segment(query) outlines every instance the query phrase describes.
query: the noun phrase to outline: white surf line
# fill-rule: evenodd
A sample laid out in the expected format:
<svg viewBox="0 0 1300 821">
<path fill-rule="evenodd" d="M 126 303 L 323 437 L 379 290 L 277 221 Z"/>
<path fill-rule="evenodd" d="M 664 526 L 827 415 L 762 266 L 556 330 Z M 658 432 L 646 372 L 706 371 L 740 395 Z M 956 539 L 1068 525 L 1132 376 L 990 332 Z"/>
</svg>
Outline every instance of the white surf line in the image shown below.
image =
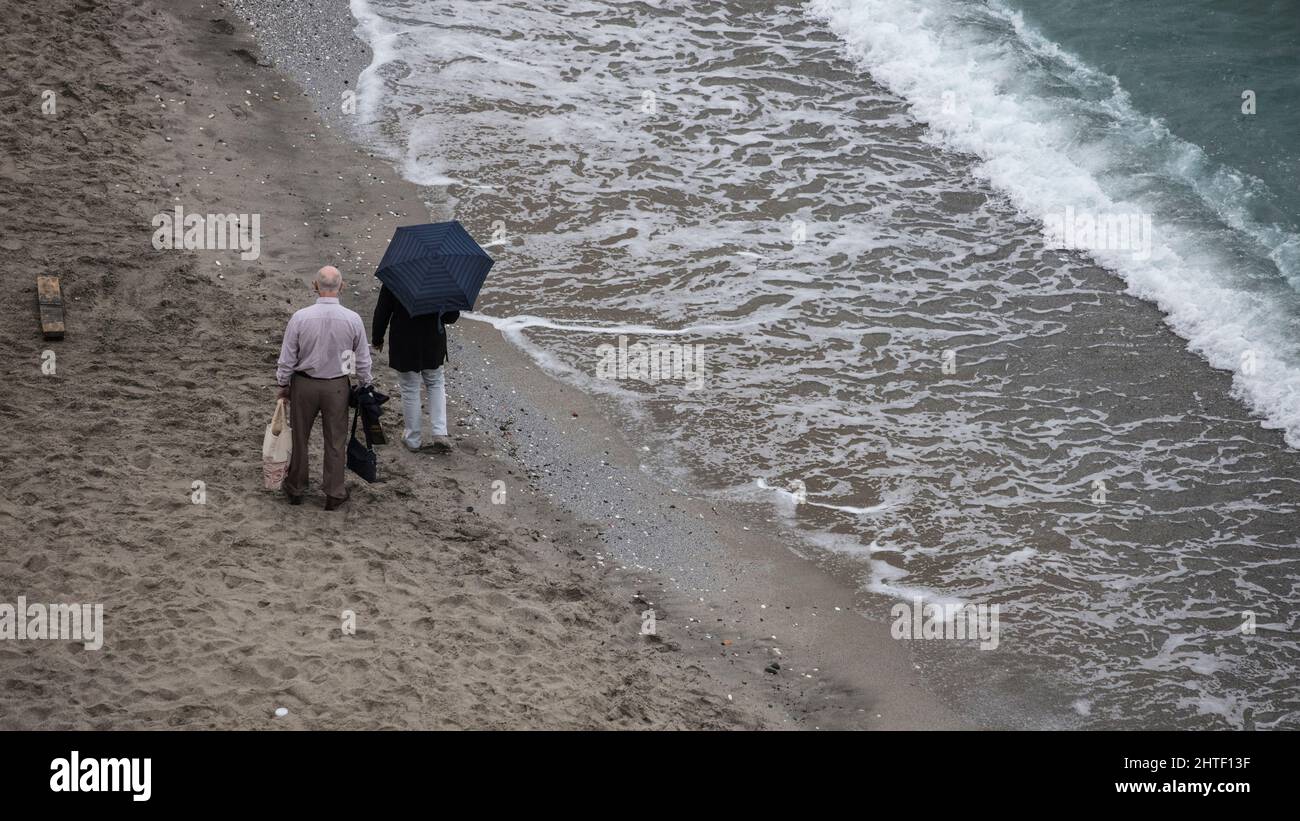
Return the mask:
<svg viewBox="0 0 1300 821">
<path fill-rule="evenodd" d="M 503 332 L 516 332 L 535 327 L 556 330 L 586 333 L 617 335 L 674 336 L 715 332 L 730 332 L 738 329 L 763 325 L 762 320 L 756 319 L 733 323 L 720 323 L 691 326 L 679 329 L 666 329 L 643 325 L 623 324 L 601 325 L 578 322 L 559 321 L 533 315 L 517 315 L 509 317 L 495 317 L 475 312 L 464 312 L 463 317 L 489 324 Z"/>
<path fill-rule="evenodd" d="M 866 507 L 841 506 L 811 501 L 806 501 L 805 504 L 811 504 L 816 506 L 848 513 L 855 515 L 871 515 L 882 512 L 893 506 L 889 503 L 885 502 L 874 506 Z"/>
<path fill-rule="evenodd" d="M 372 53 L 372 61 L 359 75 L 356 85 L 363 123 L 374 123 L 377 101 L 382 93 L 382 78 L 378 72 L 381 68 L 396 59 L 394 43 L 403 32 L 395 29 L 364 0 L 349 0 L 349 10 L 356 23 L 353 34 L 368 46 Z"/>
<path fill-rule="evenodd" d="M 779 495 L 788 499 L 791 503 L 796 505 L 805 504 L 838 511 L 860 516 L 865 515 L 871 515 L 882 512 L 891 508 L 893 504 L 887 501 L 873 506 L 865 507 L 858 507 L 843 505 L 837 505 L 813 501 L 806 498 L 800 503 L 796 494 L 783 488 L 768 485 L 764 479 L 760 477 L 755 480 L 756 485 L 761 489 L 772 491 Z"/>
<path fill-rule="evenodd" d="M 461 312 L 462 317 L 491 325 L 509 342 L 529 356 L 538 366 L 590 392 L 608 395 L 631 401 L 630 408 L 634 408 L 636 403 L 646 399 L 643 395 L 614 385 L 608 380 L 596 379 L 561 360 L 548 351 L 529 341 L 524 332 L 527 328 L 537 327 L 573 332 L 618 335 L 638 334 L 649 336 L 677 336 L 714 330 L 730 331 L 737 328 L 762 325 L 763 321 L 755 319 L 737 323 L 693 326 L 681 329 L 663 329 L 639 325 L 601 325 L 562 322 L 532 315 L 519 315 L 508 317 L 495 317 L 472 311 Z"/>
<path fill-rule="evenodd" d="M 472 312 L 462 312 L 462 317 L 489 324 L 496 328 L 508 342 L 520 350 L 542 369 L 589 391 L 635 402 L 643 398 L 638 394 L 615 385 L 606 380 L 594 379 L 589 375 L 569 365 L 547 351 L 529 341 L 521 330 L 528 325 L 515 325 L 507 321 Z"/>
</svg>

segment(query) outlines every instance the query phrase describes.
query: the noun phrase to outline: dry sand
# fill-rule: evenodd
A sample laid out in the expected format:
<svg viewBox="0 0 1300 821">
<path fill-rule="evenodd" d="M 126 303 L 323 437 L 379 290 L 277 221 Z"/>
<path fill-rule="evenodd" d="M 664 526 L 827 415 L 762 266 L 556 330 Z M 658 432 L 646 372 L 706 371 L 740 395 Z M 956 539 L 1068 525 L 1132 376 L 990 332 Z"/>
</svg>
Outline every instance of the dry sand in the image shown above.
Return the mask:
<svg viewBox="0 0 1300 821">
<path fill-rule="evenodd" d="M 445 458 L 381 447 L 382 485 L 348 478 L 354 499 L 340 512 L 324 513 L 316 489 L 300 508 L 260 489 L 260 441 L 274 399 L 273 372 L 281 332 L 290 312 L 311 302 L 308 280 L 317 266 L 336 263 L 356 286 L 342 300 L 367 316 L 373 268 L 393 227 L 429 218 L 419 191 L 325 125 L 299 88 L 267 67 L 245 26 L 220 4 L 51 0 L 0 16 L 6 58 L 0 104 L 0 242 L 8 264 L 0 299 L 0 342 L 9 356 L 0 408 L 0 601 L 103 603 L 106 638 L 98 652 L 67 641 L 0 641 L 0 728 L 679 728 L 964 726 L 918 688 L 902 652 L 848 611 L 818 620 L 817 606 L 853 597 L 802 559 L 718 516 L 710 529 L 750 571 L 725 602 L 697 602 L 645 573 L 619 570 L 601 541 L 601 527 L 551 500 L 512 456 L 511 432 L 487 424 L 458 427 L 458 450 Z M 244 262 L 235 251 L 157 251 L 149 218 L 180 204 L 189 212 L 261 214 L 262 258 Z M 457 327 L 466 367 L 495 358 L 500 387 L 554 419 L 561 411 L 545 404 L 546 380 L 484 327 Z M 68 307 L 68 339 L 45 343 L 35 319 L 34 276 L 60 274 Z M 452 378 L 452 419 L 487 416 Z M 660 637 L 640 635 L 640 614 L 652 600 L 660 618 Z M 780 583 L 789 587 L 778 614 L 757 609 Z M 491 481 L 507 481 L 509 504 L 490 504 Z M 356 611 L 357 635 L 341 634 L 343 610 Z M 58 112 L 41 114 L 42 91 L 54 91 Z M 395 383 L 381 354 L 375 374 L 387 388 Z M 57 374 L 40 372 L 45 350 L 57 354 Z M 190 500 L 195 481 L 206 486 L 206 504 Z M 579 397 L 565 397 L 583 415 L 597 412 Z M 698 503 L 684 502 L 681 516 L 703 516 Z M 392 434 L 399 411 L 394 402 L 385 419 Z M 593 417 L 594 435 L 618 435 Z M 716 634 L 686 627 L 719 622 Z"/>
</svg>

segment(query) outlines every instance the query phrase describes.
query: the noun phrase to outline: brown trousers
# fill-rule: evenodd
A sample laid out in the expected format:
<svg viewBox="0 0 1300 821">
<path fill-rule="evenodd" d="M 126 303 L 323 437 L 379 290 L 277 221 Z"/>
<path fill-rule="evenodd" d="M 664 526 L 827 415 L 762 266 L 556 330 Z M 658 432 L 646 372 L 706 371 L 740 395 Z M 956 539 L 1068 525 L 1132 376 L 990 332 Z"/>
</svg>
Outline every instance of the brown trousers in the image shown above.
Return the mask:
<svg viewBox="0 0 1300 821">
<path fill-rule="evenodd" d="M 296 373 L 291 379 L 290 410 L 292 448 L 288 470 L 283 485 L 286 494 L 297 496 L 304 495 L 308 484 L 308 445 L 317 414 L 321 415 L 324 441 L 323 490 L 327 497 L 341 500 L 345 495 L 346 448 L 349 437 L 348 416 L 350 391 L 348 378 L 344 376 L 332 379 L 315 379 Z"/>
</svg>

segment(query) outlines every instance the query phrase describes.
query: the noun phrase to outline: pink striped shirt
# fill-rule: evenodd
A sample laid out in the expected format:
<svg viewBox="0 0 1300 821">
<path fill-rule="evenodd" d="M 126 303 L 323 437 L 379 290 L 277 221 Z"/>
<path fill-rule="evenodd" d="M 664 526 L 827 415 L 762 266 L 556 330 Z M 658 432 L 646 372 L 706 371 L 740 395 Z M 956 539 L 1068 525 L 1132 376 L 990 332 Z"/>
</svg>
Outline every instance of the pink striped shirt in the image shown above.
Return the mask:
<svg viewBox="0 0 1300 821">
<path fill-rule="evenodd" d="M 357 313 L 342 306 L 336 297 L 319 297 L 316 303 L 294 313 L 287 325 L 277 366 L 277 383 L 283 387 L 289 384 L 294 372 L 302 372 L 311 377 L 326 379 L 355 373 L 362 386 L 372 384 L 371 357 L 364 324 Z"/>
</svg>

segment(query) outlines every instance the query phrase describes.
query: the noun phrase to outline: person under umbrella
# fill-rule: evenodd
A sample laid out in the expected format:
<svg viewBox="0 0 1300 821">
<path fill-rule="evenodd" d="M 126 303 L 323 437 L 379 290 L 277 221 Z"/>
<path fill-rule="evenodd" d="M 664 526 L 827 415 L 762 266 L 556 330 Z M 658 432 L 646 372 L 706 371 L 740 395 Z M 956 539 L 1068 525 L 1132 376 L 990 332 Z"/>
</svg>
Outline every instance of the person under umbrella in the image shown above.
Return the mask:
<svg viewBox="0 0 1300 821">
<path fill-rule="evenodd" d="M 427 395 L 427 408 L 433 435 L 432 445 L 435 450 L 450 451 L 451 445 L 447 424 L 445 379 L 443 365 L 448 359 L 446 326 L 456 322 L 459 317 L 458 310 L 412 317 L 385 284 L 381 289 L 372 320 L 372 336 L 376 350 L 382 350 L 387 332 L 389 347 L 389 364 L 398 374 L 404 419 L 403 443 L 413 452 L 421 448 L 423 418 L 421 412 L 421 394 Z"/>
<path fill-rule="evenodd" d="M 383 285 L 375 309 L 371 333 L 379 350 L 391 323 L 390 364 L 399 374 L 405 425 L 403 443 L 412 450 L 419 450 L 422 439 L 421 393 L 425 393 L 434 436 L 433 447 L 441 451 L 452 449 L 446 426 L 446 384 L 442 365 L 447 361 L 446 326 L 457 321 L 461 310 L 470 310 L 494 262 L 457 221 L 397 227 L 376 273 Z"/>
</svg>

